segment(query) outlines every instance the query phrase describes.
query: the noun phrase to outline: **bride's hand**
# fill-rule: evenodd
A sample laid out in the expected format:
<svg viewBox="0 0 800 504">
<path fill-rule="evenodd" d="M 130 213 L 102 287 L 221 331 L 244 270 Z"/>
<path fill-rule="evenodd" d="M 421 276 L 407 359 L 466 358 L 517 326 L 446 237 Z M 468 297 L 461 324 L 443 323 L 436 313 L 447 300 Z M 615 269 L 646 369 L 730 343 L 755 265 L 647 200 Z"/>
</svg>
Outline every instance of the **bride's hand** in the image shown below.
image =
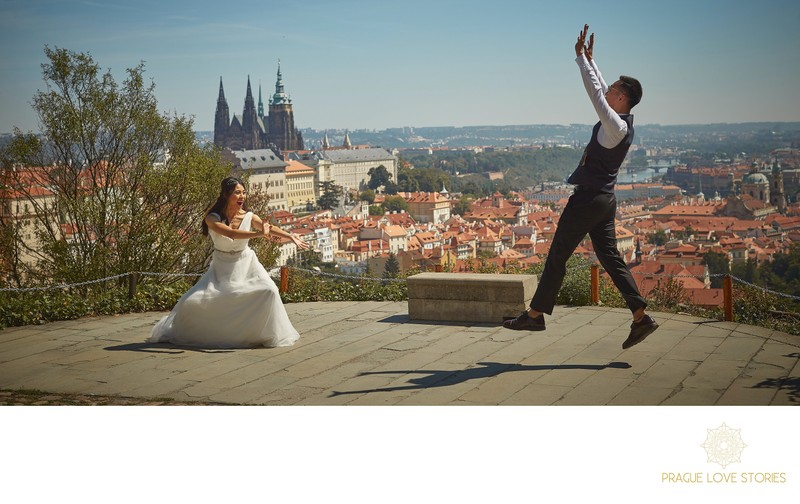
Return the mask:
<svg viewBox="0 0 800 504">
<path fill-rule="evenodd" d="M 298 248 L 302 250 L 310 249 L 310 245 L 298 236 L 294 234 L 291 237 L 291 238 Z"/>
</svg>

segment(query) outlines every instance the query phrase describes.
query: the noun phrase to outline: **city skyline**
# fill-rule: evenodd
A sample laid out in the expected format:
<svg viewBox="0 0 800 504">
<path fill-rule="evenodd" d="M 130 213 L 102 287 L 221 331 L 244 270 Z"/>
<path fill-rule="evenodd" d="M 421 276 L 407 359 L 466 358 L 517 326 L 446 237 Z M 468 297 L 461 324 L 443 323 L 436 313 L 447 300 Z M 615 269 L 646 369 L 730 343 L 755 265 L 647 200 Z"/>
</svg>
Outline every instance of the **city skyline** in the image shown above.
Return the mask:
<svg viewBox="0 0 800 504">
<path fill-rule="evenodd" d="M 790 51 L 800 40 L 793 22 L 800 18 L 800 4 L 776 0 L 760 2 L 615 2 L 599 5 L 582 0 L 565 4 L 509 0 L 495 2 L 453 1 L 386 3 L 360 0 L 288 2 L 160 2 L 24 1 L 8 0 L 0 5 L 0 41 L 3 84 L 0 88 L 0 133 L 10 133 L 15 126 L 25 131 L 39 131 L 30 103 L 35 92 L 46 87 L 41 75 L 45 45 L 90 54 L 103 71 L 110 69 L 118 83 L 124 79 L 124 70 L 145 62 L 145 77 L 154 81 L 160 110 L 194 117 L 196 131 L 212 130 L 220 76 L 232 113 L 241 114 L 248 75 L 256 95 L 260 83 L 265 104 L 274 90 L 279 59 L 286 89 L 293 100 L 296 124 L 300 129 L 382 129 L 398 127 L 592 123 L 596 121 L 574 62 L 574 42 L 584 22 L 596 33 L 595 57 L 608 83 L 625 73 L 643 81 L 644 101 L 634 110 L 639 124 L 697 124 L 800 120 L 800 103 L 793 94 L 800 70 Z"/>
</svg>

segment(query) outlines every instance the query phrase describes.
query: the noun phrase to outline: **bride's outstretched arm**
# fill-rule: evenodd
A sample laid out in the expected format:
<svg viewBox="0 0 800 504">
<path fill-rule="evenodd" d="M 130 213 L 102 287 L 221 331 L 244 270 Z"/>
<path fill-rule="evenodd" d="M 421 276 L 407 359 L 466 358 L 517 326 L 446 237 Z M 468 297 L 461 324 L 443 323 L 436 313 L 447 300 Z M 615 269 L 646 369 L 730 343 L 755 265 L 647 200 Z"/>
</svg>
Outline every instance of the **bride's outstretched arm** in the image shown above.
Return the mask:
<svg viewBox="0 0 800 504">
<path fill-rule="evenodd" d="M 302 250 L 310 248 L 310 245 L 299 237 L 298 234 L 290 233 L 282 229 L 278 226 L 274 226 L 267 224 L 265 225 L 270 227 L 265 231 L 265 235 L 272 235 L 287 238 L 291 240 Z M 254 215 L 254 223 L 258 224 L 262 220 Z"/>
<path fill-rule="evenodd" d="M 267 222 L 263 221 L 258 215 L 253 214 L 252 219 L 252 228 L 258 232 L 260 236 L 267 237 L 269 236 L 272 230 L 273 226 Z"/>
</svg>

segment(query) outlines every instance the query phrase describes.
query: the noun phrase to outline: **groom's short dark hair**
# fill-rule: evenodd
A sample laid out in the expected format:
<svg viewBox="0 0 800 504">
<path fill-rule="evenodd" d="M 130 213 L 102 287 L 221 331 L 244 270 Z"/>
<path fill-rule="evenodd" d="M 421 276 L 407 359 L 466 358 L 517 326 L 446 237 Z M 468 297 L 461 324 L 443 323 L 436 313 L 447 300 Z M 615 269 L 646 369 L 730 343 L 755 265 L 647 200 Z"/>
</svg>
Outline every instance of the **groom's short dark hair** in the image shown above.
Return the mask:
<svg viewBox="0 0 800 504">
<path fill-rule="evenodd" d="M 640 82 L 636 79 L 629 76 L 621 75 L 619 79 L 621 81 L 624 93 L 628 98 L 630 108 L 632 108 L 640 102 L 643 94 Z"/>
</svg>

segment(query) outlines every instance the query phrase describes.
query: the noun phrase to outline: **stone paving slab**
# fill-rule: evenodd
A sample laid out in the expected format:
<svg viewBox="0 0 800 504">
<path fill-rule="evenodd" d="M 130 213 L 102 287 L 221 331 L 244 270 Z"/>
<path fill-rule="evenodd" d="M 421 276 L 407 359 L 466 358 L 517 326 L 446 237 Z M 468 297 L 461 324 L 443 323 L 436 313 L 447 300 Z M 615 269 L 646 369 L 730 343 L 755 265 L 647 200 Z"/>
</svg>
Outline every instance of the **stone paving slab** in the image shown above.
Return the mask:
<svg viewBox="0 0 800 504">
<path fill-rule="evenodd" d="M 146 313 L 84 319 L 0 330 L 0 389 L 37 390 L 50 393 L 97 394 L 155 400 L 159 398 L 185 402 L 272 405 L 800 405 L 800 337 L 736 323 L 712 321 L 686 315 L 654 313 L 661 328 L 629 351 L 620 349 L 631 321 L 628 310 L 602 307 L 556 307 L 544 332 L 510 331 L 497 324 L 453 322 L 411 321 L 406 302 L 317 302 L 285 305 L 302 338 L 292 347 L 272 349 L 193 349 L 145 342 L 152 327 L 164 313 Z"/>
</svg>

